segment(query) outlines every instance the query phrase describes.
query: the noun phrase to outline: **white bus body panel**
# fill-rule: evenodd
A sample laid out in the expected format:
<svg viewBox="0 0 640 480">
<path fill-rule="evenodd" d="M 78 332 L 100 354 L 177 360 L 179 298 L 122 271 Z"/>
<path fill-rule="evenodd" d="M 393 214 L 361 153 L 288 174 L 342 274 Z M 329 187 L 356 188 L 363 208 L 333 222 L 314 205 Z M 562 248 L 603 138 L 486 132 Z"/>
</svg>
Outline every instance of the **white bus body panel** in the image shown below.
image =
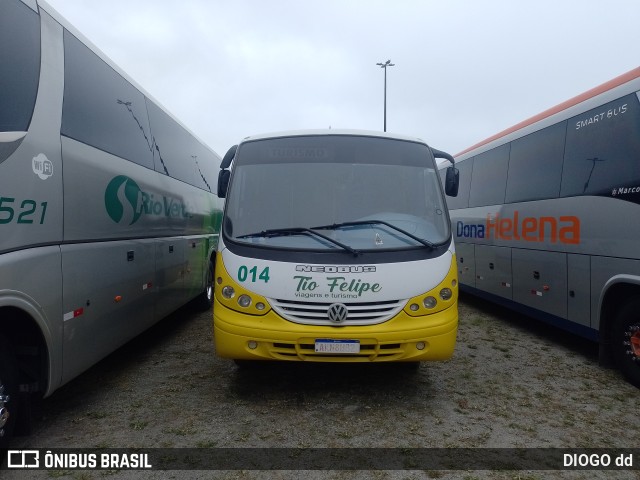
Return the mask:
<svg viewBox="0 0 640 480">
<path fill-rule="evenodd" d="M 241 267 L 255 268 L 258 273 L 268 267 L 270 280 L 266 282 L 257 281 L 249 283 L 251 291 L 267 298 L 296 301 L 307 300 L 325 302 L 341 301 L 376 302 L 406 300 L 435 288 L 446 276 L 451 266 L 452 257 L 455 253 L 452 242 L 446 254 L 431 259 L 401 263 L 390 263 L 376 264 L 369 266 L 353 265 L 354 268 L 368 267 L 370 271 L 347 272 L 350 265 L 325 265 L 306 263 L 279 262 L 238 256 L 229 251 L 220 240 L 220 247 L 223 261 L 228 272 L 234 280 L 238 281 L 238 272 Z M 379 287 L 358 292 L 358 286 L 363 284 Z M 353 290 L 340 289 L 339 284 L 353 285 Z M 311 271 L 314 267 L 324 268 L 323 272 Z"/>
</svg>

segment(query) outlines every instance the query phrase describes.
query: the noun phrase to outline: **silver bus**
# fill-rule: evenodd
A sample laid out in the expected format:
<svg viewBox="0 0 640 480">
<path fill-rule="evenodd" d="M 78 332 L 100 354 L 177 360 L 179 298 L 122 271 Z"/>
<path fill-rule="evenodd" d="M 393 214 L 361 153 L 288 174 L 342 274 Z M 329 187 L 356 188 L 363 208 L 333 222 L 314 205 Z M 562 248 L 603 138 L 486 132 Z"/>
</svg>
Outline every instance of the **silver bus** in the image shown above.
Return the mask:
<svg viewBox="0 0 640 480">
<path fill-rule="evenodd" d="M 34 0 L 3 0 L 0 4 L 0 260 L 0 434 L 5 445 L 17 423 L 26 423 L 30 399 L 45 397 L 172 311 L 198 297 L 206 309 L 212 306 L 212 282 L 222 203 L 214 191 L 220 157 L 195 137 L 45 3 Z"/>
<path fill-rule="evenodd" d="M 458 154 L 455 159 L 460 175 L 459 196 L 447 198 L 456 246 L 459 279 L 462 289 L 599 342 L 601 363 L 616 365 L 633 384 L 640 386 L 640 193 L 640 67 L 494 136 Z"/>
</svg>

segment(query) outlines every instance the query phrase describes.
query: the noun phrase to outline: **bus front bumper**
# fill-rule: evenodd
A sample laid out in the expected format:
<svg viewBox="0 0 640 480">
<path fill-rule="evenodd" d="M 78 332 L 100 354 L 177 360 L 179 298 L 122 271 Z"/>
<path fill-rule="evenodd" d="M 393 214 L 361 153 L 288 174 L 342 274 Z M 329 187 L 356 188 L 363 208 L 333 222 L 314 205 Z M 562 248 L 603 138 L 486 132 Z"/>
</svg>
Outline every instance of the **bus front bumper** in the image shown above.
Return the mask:
<svg viewBox="0 0 640 480">
<path fill-rule="evenodd" d="M 412 317 L 402 311 L 395 317 L 383 323 L 364 326 L 345 326 L 339 327 L 304 325 L 286 321 L 272 310 L 261 316 L 244 315 L 222 305 L 216 300 L 213 311 L 214 323 L 214 339 L 217 356 L 240 360 L 272 360 L 326 362 L 350 362 L 433 361 L 449 359 L 453 353 L 456 341 L 458 318 L 457 305 L 431 315 Z M 316 351 L 316 344 L 337 341 L 353 344 L 358 343 L 357 352 L 349 353 L 320 353 Z"/>
</svg>

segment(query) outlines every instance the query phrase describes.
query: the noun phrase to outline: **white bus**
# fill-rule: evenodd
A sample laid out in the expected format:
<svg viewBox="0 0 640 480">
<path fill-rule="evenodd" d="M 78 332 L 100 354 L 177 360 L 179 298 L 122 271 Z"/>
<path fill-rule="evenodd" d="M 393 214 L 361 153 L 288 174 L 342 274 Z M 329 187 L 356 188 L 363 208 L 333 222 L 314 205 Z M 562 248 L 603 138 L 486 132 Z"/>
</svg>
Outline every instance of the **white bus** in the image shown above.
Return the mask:
<svg viewBox="0 0 640 480">
<path fill-rule="evenodd" d="M 218 194 L 226 199 L 216 270 L 214 314 L 214 335 L 217 355 L 238 361 L 265 360 L 320 362 L 402 362 L 413 367 L 423 360 L 445 360 L 453 354 L 457 330 L 457 282 L 455 254 L 445 201 L 434 157 L 453 158 L 416 139 L 371 132 L 321 130 L 248 137 L 238 146 L 231 148 L 221 163 Z M 451 166 L 448 193 L 455 193 L 455 172 Z"/>
<path fill-rule="evenodd" d="M 0 291 L 0 436 L 6 445 L 17 421 L 26 423 L 30 399 L 47 396 L 124 343 L 193 298 L 200 296 L 205 307 L 212 304 L 212 277 L 222 206 L 214 191 L 220 157 L 198 140 L 48 6 L 33 0 L 4 0 L 0 1 Z"/>
<path fill-rule="evenodd" d="M 461 288 L 599 342 L 601 363 L 616 365 L 633 384 L 640 385 L 640 88 L 640 72 L 638 68 L 557 106 L 469 148 L 455 157 L 460 176 L 460 195 L 448 200 L 457 253 L 458 271 Z"/>
</svg>

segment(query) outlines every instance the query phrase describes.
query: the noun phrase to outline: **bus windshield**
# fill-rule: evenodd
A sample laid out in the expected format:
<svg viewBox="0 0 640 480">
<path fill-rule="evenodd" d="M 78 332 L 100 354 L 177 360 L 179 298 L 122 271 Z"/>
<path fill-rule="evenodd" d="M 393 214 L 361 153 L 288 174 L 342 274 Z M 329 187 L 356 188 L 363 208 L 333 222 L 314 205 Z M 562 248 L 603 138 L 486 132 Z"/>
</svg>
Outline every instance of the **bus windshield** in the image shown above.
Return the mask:
<svg viewBox="0 0 640 480">
<path fill-rule="evenodd" d="M 449 241 L 450 231 L 439 179 L 432 154 L 424 143 L 385 138 L 349 135 L 322 135 L 289 137 L 250 141 L 240 145 L 234 161 L 234 173 L 227 195 L 225 235 L 235 241 L 260 246 L 296 249 L 333 250 L 340 249 L 353 253 L 365 250 L 432 248 Z"/>
</svg>

